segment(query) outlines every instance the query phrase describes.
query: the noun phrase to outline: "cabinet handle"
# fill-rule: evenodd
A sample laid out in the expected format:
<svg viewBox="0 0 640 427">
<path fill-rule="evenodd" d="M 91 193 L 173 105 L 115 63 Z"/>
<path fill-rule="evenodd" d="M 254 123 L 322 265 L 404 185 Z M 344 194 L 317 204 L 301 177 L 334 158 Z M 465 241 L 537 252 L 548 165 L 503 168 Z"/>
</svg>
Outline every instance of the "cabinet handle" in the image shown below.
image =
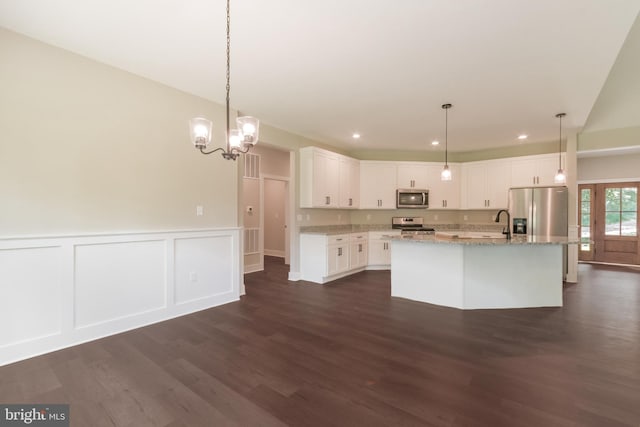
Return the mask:
<svg viewBox="0 0 640 427">
<path fill-rule="evenodd" d="M 491 199 L 487 200 L 487 207 L 490 207 L 490 200 Z"/>
<path fill-rule="evenodd" d="M 338 239 L 335 240 L 337 241 L 342 241 L 343 239 L 342 238 L 338 238 Z"/>
<path fill-rule="evenodd" d="M 349 198 L 349 206 L 352 206 L 353 203 L 352 198 Z"/>
<path fill-rule="evenodd" d="M 328 205 L 330 204 L 330 196 L 325 196 L 325 204 Z"/>
<path fill-rule="evenodd" d="M 342 256 L 342 248 L 338 248 L 338 256 Z"/>
<path fill-rule="evenodd" d="M 359 244 L 359 248 L 358 252 L 362 252 L 363 251 L 362 248 L 362 244 Z"/>
</svg>

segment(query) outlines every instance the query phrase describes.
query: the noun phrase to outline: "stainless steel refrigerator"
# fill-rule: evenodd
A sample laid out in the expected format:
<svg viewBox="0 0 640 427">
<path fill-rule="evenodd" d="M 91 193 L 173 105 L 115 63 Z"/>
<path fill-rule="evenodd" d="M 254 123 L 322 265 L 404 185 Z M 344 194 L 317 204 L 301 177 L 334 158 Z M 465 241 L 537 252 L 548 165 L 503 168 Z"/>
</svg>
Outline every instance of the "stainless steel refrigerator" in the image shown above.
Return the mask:
<svg viewBox="0 0 640 427">
<path fill-rule="evenodd" d="M 508 209 L 511 217 L 511 231 L 514 236 L 525 234 L 531 236 L 568 236 L 568 188 L 564 186 L 555 186 L 553 187 L 540 187 L 510 188 L 509 193 Z M 566 276 L 567 260 L 566 246 L 563 246 L 563 271 Z"/>
<path fill-rule="evenodd" d="M 568 236 L 568 188 L 564 186 L 556 186 L 552 187 L 540 187 L 510 188 L 508 209 L 512 220 L 511 230 L 514 235 L 523 234 L 535 236 Z"/>
</svg>

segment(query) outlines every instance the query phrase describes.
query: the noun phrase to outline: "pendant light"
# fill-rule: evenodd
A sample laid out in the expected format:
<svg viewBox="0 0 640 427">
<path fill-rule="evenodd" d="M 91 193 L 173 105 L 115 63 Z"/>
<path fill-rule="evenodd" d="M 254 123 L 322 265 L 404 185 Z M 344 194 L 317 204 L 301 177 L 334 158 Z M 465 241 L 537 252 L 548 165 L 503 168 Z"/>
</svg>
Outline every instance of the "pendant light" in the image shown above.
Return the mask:
<svg viewBox="0 0 640 427">
<path fill-rule="evenodd" d="M 236 119 L 237 129 L 230 129 L 230 0 L 227 0 L 226 5 L 226 149 L 221 147 L 211 151 L 204 151 L 207 146 L 211 141 L 212 126 L 212 122 L 205 118 L 194 118 L 189 121 L 190 134 L 192 143 L 203 154 L 210 154 L 220 151 L 223 157 L 228 160 L 236 160 L 239 155 L 248 152 L 250 148 L 257 144 L 259 132 L 259 120 L 250 116 L 239 117 Z"/>
<path fill-rule="evenodd" d="M 448 165 L 448 111 L 453 105 L 448 103 L 441 106 L 445 111 L 445 164 L 443 169 L 441 173 L 441 181 L 452 181 L 452 175 Z"/>
<path fill-rule="evenodd" d="M 562 133 L 562 118 L 567 115 L 564 113 L 558 113 L 555 117 L 559 119 L 559 148 L 558 152 L 559 158 L 559 168 L 554 178 L 554 183 L 559 184 L 566 184 L 566 175 L 562 167 L 561 147 Z"/>
</svg>

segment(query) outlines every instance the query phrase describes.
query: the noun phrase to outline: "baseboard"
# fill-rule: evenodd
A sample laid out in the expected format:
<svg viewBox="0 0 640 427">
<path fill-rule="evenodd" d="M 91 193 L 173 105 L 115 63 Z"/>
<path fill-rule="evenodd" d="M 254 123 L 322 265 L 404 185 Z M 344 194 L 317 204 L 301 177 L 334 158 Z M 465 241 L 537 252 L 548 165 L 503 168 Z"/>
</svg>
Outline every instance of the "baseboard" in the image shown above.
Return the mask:
<svg viewBox="0 0 640 427">
<path fill-rule="evenodd" d="M 292 272 L 290 271 L 288 275 L 288 280 L 291 281 L 298 281 L 302 279 L 301 274 L 300 272 Z"/>
<path fill-rule="evenodd" d="M 261 263 L 258 264 L 246 265 L 245 264 L 244 271 L 245 274 L 252 273 L 265 270 L 264 269 L 264 265 Z"/>
<path fill-rule="evenodd" d="M 281 258 L 285 258 L 285 253 L 284 251 L 274 250 L 264 249 L 264 254 L 265 256 L 269 256 Z"/>
</svg>

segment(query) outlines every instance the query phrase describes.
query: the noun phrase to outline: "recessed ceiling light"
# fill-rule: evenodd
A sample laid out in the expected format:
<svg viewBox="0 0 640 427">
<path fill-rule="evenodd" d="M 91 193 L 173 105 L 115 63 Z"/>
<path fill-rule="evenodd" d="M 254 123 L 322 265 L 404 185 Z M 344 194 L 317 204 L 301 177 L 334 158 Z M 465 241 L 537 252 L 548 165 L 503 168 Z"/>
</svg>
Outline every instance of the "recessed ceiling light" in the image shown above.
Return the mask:
<svg viewBox="0 0 640 427">
<path fill-rule="evenodd" d="M 358 139 L 362 136 L 358 133 L 353 133 L 352 136 L 354 139 Z"/>
<path fill-rule="evenodd" d="M 440 142 L 436 140 L 432 141 L 431 144 L 432 146 L 436 146 L 440 144 Z"/>
<path fill-rule="evenodd" d="M 518 136 L 519 141 L 520 140 L 524 140 L 528 138 L 528 135 L 524 134 L 522 134 Z"/>
</svg>

